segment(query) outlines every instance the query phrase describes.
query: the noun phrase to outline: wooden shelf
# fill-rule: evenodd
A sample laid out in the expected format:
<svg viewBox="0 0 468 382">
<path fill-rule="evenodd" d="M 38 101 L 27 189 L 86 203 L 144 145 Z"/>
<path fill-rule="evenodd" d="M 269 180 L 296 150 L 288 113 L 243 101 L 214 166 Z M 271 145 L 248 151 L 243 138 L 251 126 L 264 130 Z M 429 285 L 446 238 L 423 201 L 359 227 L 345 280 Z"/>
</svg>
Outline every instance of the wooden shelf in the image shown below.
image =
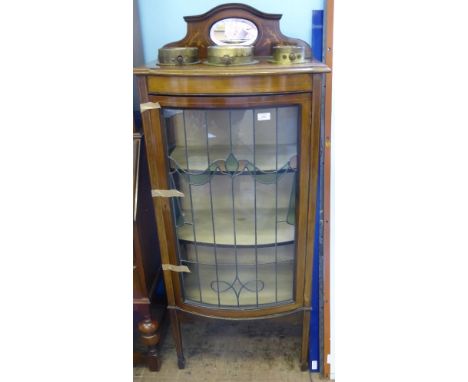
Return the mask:
<svg viewBox="0 0 468 382">
<path fill-rule="evenodd" d="M 276 265 L 277 274 L 275 271 L 275 265 L 273 264 L 254 266 L 238 266 L 238 271 L 239 279 L 244 283 L 250 282 L 248 286 L 255 289 L 255 279 L 261 280 L 263 284 L 263 289 L 258 292 L 258 304 L 274 304 L 293 300 L 294 272 L 294 261 L 283 262 Z M 236 276 L 235 267 L 231 265 L 226 266 L 218 265 L 218 274 L 216 277 L 216 270 L 215 266 L 187 264 L 192 273 L 184 273 L 184 279 L 185 299 L 187 301 L 210 305 L 218 305 L 218 294 L 211 284 L 217 280 L 224 281 L 229 284 L 233 283 Z M 232 288 L 219 293 L 220 301 L 220 306 L 233 307 L 237 308 L 237 298 Z M 255 290 L 253 292 L 243 289 L 239 295 L 239 306 L 255 306 L 257 302 Z M 233 287 L 239 291 L 240 285 L 237 281 Z M 221 286 L 224 290 L 228 284 L 220 283 Z M 200 280 L 200 288 L 197 281 Z M 201 302 L 200 299 L 200 291 L 201 289 Z M 198 268 L 199 276 L 197 273 Z"/>
<path fill-rule="evenodd" d="M 235 265 L 237 252 L 237 263 L 240 265 L 255 265 L 256 260 L 259 265 L 274 264 L 276 261 L 281 262 L 294 261 L 295 245 L 291 244 L 256 248 L 257 251 L 253 248 L 238 247 L 236 251 L 234 247 L 218 247 L 202 245 L 197 245 L 195 250 L 195 244 L 188 244 L 183 246 L 181 256 L 183 262 L 193 263 L 197 263 L 197 258 L 200 265 L 215 265 L 216 263 L 220 265 Z"/>
<path fill-rule="evenodd" d="M 213 245 L 215 236 L 217 245 L 232 246 L 235 244 L 238 246 L 270 246 L 275 244 L 275 225 L 276 215 L 274 209 L 257 209 L 257 233 L 255 242 L 255 220 L 253 216 L 253 211 L 247 210 L 236 210 L 235 217 L 235 236 L 236 240 L 234 240 L 234 228 L 232 210 L 221 210 L 216 212 L 214 221 L 215 227 L 215 235 L 213 235 L 213 224 L 210 210 L 197 211 L 196 221 L 194 226 L 190 224 L 185 224 L 177 229 L 178 238 L 183 241 L 194 242 L 198 244 Z M 279 244 L 293 242 L 295 238 L 295 226 L 282 221 L 277 224 L 277 235 L 276 242 Z M 278 220 L 285 220 L 288 212 L 286 208 L 278 209 Z"/>
<path fill-rule="evenodd" d="M 283 144 L 278 146 L 277 153 L 278 153 L 277 168 L 275 152 L 276 150 L 276 145 L 255 145 L 255 166 L 262 171 L 274 171 L 283 167 L 293 157 L 297 154 L 297 144 Z M 170 155 L 183 170 L 203 171 L 207 170 L 209 166 L 208 159 L 208 155 L 206 147 L 189 147 L 186 154 L 185 147 L 178 147 L 174 148 Z M 209 159 L 212 164 L 217 160 L 226 160 L 231 152 L 230 146 L 212 146 L 209 150 Z M 247 146 L 234 146 L 231 151 L 238 160 L 247 160 L 254 164 L 254 154 L 253 147 Z M 189 163 L 187 164 L 187 154 Z"/>
<path fill-rule="evenodd" d="M 206 65 L 202 63 L 189 66 L 191 67 L 188 71 L 186 66 L 158 66 L 155 61 L 151 61 L 146 65 L 132 69 L 135 75 L 146 75 L 177 76 L 189 77 L 196 76 L 208 76 L 211 81 L 213 77 L 224 77 L 253 75 L 254 76 L 263 75 L 261 76 L 284 74 L 323 73 L 327 73 L 331 71 L 329 67 L 318 61 L 307 62 L 302 64 L 288 65 L 280 65 L 269 62 L 272 57 L 262 56 L 257 57 L 260 62 L 254 65 L 235 66 L 217 67 L 219 66 Z M 202 79 L 207 83 L 207 79 Z"/>
</svg>

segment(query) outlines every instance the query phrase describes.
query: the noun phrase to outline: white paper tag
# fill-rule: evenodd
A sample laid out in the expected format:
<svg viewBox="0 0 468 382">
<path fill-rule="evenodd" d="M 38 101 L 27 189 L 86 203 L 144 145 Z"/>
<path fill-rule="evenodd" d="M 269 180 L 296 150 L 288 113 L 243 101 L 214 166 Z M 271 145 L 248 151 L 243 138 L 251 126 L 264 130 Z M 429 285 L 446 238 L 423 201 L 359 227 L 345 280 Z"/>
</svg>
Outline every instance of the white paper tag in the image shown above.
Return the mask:
<svg viewBox="0 0 468 382">
<path fill-rule="evenodd" d="M 144 103 L 140 104 L 140 112 L 142 113 L 147 110 L 158 109 L 160 109 L 160 104 L 156 102 L 157 103 L 150 102 L 146 102 L 148 103 Z"/>
<path fill-rule="evenodd" d="M 311 368 L 312 370 L 316 370 L 318 369 L 318 365 L 316 360 L 315 360 L 311 362 Z"/>
<path fill-rule="evenodd" d="M 152 197 L 184 197 L 184 195 L 183 193 L 179 191 L 174 189 L 166 190 L 160 190 L 152 189 L 151 192 Z"/>
<path fill-rule="evenodd" d="M 166 264 L 162 264 L 162 269 L 165 270 L 170 270 L 176 272 L 186 272 L 191 273 L 188 267 L 184 265 L 178 265 Z"/>
<path fill-rule="evenodd" d="M 258 113 L 257 116 L 257 120 L 260 121 L 267 121 L 271 119 L 271 113 Z"/>
</svg>

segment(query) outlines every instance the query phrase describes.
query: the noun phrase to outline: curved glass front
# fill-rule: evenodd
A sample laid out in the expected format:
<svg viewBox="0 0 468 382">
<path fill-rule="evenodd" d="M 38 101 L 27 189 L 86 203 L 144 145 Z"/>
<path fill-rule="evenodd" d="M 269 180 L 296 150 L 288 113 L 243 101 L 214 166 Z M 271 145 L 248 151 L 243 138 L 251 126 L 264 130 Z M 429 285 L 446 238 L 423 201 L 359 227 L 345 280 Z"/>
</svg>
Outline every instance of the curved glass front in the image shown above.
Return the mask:
<svg viewBox="0 0 468 382">
<path fill-rule="evenodd" d="M 173 210 L 177 236 L 179 261 L 190 269 L 190 273 L 183 273 L 181 277 L 185 302 L 227 308 L 253 308 L 292 302 L 294 298 L 295 248 L 295 207 L 298 157 L 297 140 L 299 127 L 299 106 L 282 107 L 221 110 L 163 109 L 165 125 L 171 187 L 182 191 L 186 197 L 173 199 Z"/>
</svg>

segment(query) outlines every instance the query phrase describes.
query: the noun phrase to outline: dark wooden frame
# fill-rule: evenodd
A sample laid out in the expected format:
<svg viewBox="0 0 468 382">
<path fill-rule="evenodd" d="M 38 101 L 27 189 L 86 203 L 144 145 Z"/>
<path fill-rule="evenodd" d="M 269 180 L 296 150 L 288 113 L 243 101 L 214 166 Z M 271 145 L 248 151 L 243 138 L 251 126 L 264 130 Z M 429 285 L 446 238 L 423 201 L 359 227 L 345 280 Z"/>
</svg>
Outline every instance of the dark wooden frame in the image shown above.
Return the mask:
<svg viewBox="0 0 468 382">
<path fill-rule="evenodd" d="M 296 209 L 297 255 L 295 301 L 291 304 L 248 310 L 213 309 L 183 302 L 178 274 L 168 270 L 163 271 L 176 348 L 178 355 L 179 367 L 184 368 L 185 362 L 182 347 L 179 313 L 183 312 L 207 317 L 230 319 L 249 319 L 268 318 L 291 313 L 303 313 L 303 328 L 301 356 L 301 368 L 307 371 L 311 297 L 312 257 L 313 255 L 320 128 L 320 108 L 323 73 L 330 71 L 325 65 L 316 62 L 284 67 L 269 63 L 265 60 L 256 65 L 237 67 L 216 67 L 199 64 L 189 67 L 163 67 L 151 66 L 134 69 L 134 73 L 138 78 L 139 96 L 142 104 L 150 102 L 161 107 L 182 108 L 225 108 L 294 105 L 301 105 L 299 193 Z M 285 38 L 279 31 L 279 15 L 268 15 L 243 5 L 229 4 L 214 9 L 200 16 L 186 18 L 189 33 L 185 39 L 165 46 L 197 45 L 202 49 L 209 40 L 209 24 L 226 17 L 243 17 L 250 20 L 258 18 L 260 48 L 256 51 L 263 55 L 275 44 L 285 43 Z M 153 189 L 169 189 L 167 157 L 165 151 L 165 139 L 159 107 L 144 111 L 142 115 L 151 184 Z M 153 199 L 159 237 L 164 239 L 160 241 L 162 263 L 177 265 L 175 229 L 173 225 L 170 199 L 157 197 Z"/>
</svg>

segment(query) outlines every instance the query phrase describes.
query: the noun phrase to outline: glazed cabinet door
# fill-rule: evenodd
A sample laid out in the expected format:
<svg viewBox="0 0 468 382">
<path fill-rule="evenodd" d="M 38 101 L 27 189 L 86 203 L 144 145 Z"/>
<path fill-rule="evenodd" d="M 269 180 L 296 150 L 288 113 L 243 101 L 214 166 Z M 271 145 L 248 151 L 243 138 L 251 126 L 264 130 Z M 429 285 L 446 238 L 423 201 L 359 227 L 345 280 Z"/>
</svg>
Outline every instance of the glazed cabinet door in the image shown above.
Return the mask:
<svg viewBox="0 0 468 382">
<path fill-rule="evenodd" d="M 190 271 L 172 275 L 177 300 L 182 304 L 222 310 L 258 310 L 302 304 L 303 297 L 307 215 L 307 191 L 310 156 L 310 94 L 283 96 L 203 98 L 189 97 L 153 97 L 161 106 L 160 112 L 159 135 L 162 139 L 157 148 L 165 167 L 165 173 L 157 176 L 165 178 L 169 189 L 179 190 L 184 196 L 170 198 L 172 227 L 166 227 L 168 241 L 175 255 L 171 261 L 178 265 L 185 265 Z"/>
</svg>

